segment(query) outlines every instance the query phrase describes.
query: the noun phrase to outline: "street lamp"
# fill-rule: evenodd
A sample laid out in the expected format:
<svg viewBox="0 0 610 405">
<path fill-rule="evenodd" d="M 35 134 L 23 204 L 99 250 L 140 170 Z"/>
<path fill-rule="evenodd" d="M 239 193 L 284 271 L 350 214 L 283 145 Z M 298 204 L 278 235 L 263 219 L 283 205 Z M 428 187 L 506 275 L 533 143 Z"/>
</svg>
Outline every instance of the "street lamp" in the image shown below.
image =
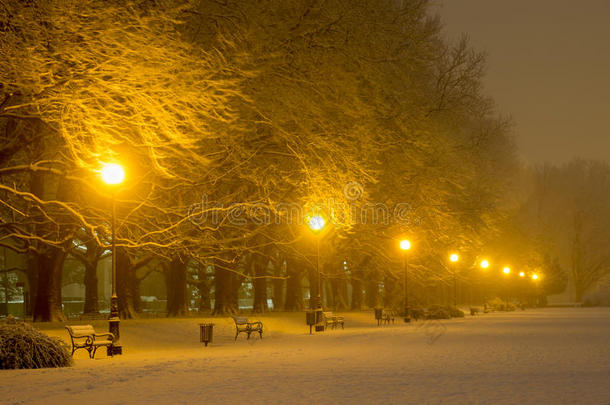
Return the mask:
<svg viewBox="0 0 610 405">
<path fill-rule="evenodd" d="M 110 312 L 109 321 L 109 332 L 112 333 L 115 339 L 112 346 L 108 347 L 107 350 L 109 355 L 122 354 L 122 347 L 119 342 L 120 338 L 119 327 L 120 320 L 118 304 L 118 299 L 116 287 L 116 202 L 115 195 L 117 190 L 113 187 L 111 194 L 112 210 L 112 222 L 111 226 L 112 238 L 112 291 Z M 107 184 L 111 186 L 117 186 L 124 180 L 125 174 L 123 168 L 117 164 L 107 164 L 102 168 L 101 173 L 102 180 Z"/>
<path fill-rule="evenodd" d="M 505 286 L 505 287 L 506 300 L 507 306 L 510 300 L 510 288 L 507 280 Z M 510 274 L 511 270 L 509 267 L 504 267 L 502 271 L 503 271 L 504 275 L 507 276 Z"/>
<path fill-rule="evenodd" d="M 410 322 L 409 310 L 408 301 L 408 261 L 407 252 L 411 247 L 411 242 L 405 239 L 400 241 L 400 247 L 402 251 L 403 249 L 404 277 L 404 322 Z"/>
<path fill-rule="evenodd" d="M 482 269 L 486 269 L 489 268 L 489 261 L 485 259 L 481 261 L 480 266 Z"/>
<path fill-rule="evenodd" d="M 318 215 L 310 217 L 308 225 L 312 231 L 316 236 L 317 260 L 316 267 L 318 278 L 318 284 L 317 309 L 322 310 L 321 284 L 320 261 L 320 239 L 318 235 L 322 231 L 325 226 L 325 219 Z M 310 298 L 310 308 L 312 307 Z"/>
<path fill-rule="evenodd" d="M 454 265 L 453 272 L 454 292 L 454 306 L 457 307 L 457 288 L 456 265 Z M 460 256 L 456 253 L 454 253 L 450 255 L 450 261 L 454 263 L 458 262 Z"/>
<path fill-rule="evenodd" d="M 521 271 L 519 274 L 519 275 L 521 278 L 525 277 L 525 272 Z"/>
</svg>

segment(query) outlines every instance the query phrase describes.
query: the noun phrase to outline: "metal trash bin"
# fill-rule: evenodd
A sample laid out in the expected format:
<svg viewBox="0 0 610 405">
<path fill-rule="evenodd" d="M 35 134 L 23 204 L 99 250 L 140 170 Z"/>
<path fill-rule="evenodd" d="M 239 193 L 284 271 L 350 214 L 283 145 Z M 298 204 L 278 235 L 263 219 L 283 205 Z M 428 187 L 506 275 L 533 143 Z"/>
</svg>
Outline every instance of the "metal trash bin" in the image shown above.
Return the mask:
<svg viewBox="0 0 610 405">
<path fill-rule="evenodd" d="M 318 332 L 324 332 L 325 328 L 325 326 L 323 316 L 323 309 L 321 308 L 316 308 L 315 311 L 315 320 L 316 318 L 315 331 Z"/>
<path fill-rule="evenodd" d="M 200 329 L 200 341 L 205 344 L 206 348 L 209 342 L 210 344 L 213 340 L 213 328 L 214 324 L 212 323 L 201 323 L 200 325 L 199 323 Z"/>
<path fill-rule="evenodd" d="M 383 308 L 374 308 L 375 316 L 376 321 L 377 319 L 378 327 L 381 323 L 383 314 Z"/>
<path fill-rule="evenodd" d="M 309 327 L 310 331 L 310 334 L 312 334 L 312 326 L 316 324 L 316 315 L 315 311 L 311 310 L 307 311 L 306 312 L 306 323 Z"/>
</svg>

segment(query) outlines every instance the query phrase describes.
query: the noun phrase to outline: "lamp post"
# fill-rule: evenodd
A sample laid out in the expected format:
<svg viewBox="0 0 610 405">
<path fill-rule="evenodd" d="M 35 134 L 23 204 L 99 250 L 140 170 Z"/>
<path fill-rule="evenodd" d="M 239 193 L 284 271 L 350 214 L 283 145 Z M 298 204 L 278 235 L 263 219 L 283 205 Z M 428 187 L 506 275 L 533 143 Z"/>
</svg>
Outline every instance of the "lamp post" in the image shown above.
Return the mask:
<svg viewBox="0 0 610 405">
<path fill-rule="evenodd" d="M 410 322 L 409 310 L 408 301 L 408 259 L 407 252 L 411 247 L 411 242 L 405 239 L 400 241 L 400 247 L 403 252 L 404 276 L 404 322 Z"/>
<path fill-rule="evenodd" d="M 506 304 L 508 307 L 508 304 L 510 300 L 509 285 L 507 280 L 506 282 L 506 287 L 505 285 L 506 291 Z M 508 267 L 504 267 L 503 270 L 504 275 L 505 275 L 507 279 L 511 272 L 511 269 Z"/>
<path fill-rule="evenodd" d="M 531 276 L 531 278 L 534 283 L 535 304 L 537 306 L 539 306 L 540 305 L 539 294 L 538 282 L 540 278 L 540 277 L 537 273 L 533 273 Z"/>
<path fill-rule="evenodd" d="M 453 274 L 454 294 L 454 306 L 457 307 L 457 285 L 456 268 L 457 264 L 454 264 L 453 270 Z M 453 263 L 457 263 L 459 259 L 459 255 L 456 253 L 454 253 L 450 255 L 450 261 Z"/>
<path fill-rule="evenodd" d="M 486 299 L 487 301 L 486 292 L 487 291 L 486 286 L 488 282 L 487 277 L 483 277 L 481 282 L 479 283 L 480 287 L 479 291 L 478 292 L 478 297 L 484 302 L 485 308 L 486 310 Z M 480 265 L 481 270 L 485 272 L 489 269 L 490 265 L 490 263 L 488 259 L 482 259 L 479 265 Z"/>
<path fill-rule="evenodd" d="M 317 215 L 311 217 L 309 221 L 309 226 L 312 231 L 316 237 L 316 248 L 317 250 L 316 267 L 318 279 L 318 292 L 316 310 L 322 310 L 321 284 L 320 261 L 320 241 L 319 234 L 325 226 L 325 221 L 323 217 Z M 310 300 L 310 308 L 313 309 L 311 303 L 311 297 Z"/>
<path fill-rule="evenodd" d="M 118 299 L 116 287 L 116 201 L 115 197 L 116 191 L 116 187 L 124 180 L 125 174 L 123 168 L 117 164 L 106 164 L 101 171 L 102 180 L 107 184 L 112 186 L 111 198 L 112 210 L 111 230 L 112 234 L 112 291 L 110 311 L 109 322 L 109 332 L 113 334 L 115 339 L 112 346 L 108 347 L 107 350 L 109 355 L 122 354 L 122 347 L 120 344 L 120 337 L 119 326 L 120 320 L 118 304 Z"/>
</svg>

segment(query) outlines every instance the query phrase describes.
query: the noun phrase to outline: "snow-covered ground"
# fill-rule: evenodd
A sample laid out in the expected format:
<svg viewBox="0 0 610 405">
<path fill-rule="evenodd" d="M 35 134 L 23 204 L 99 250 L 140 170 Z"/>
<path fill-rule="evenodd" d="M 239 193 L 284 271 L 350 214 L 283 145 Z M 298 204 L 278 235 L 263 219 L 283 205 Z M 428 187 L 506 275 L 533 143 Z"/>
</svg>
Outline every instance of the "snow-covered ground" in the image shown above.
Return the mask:
<svg viewBox="0 0 610 405">
<path fill-rule="evenodd" d="M 309 336 L 302 314 L 276 314 L 260 317 L 266 328 L 264 339 L 253 338 L 247 342 L 243 333 L 234 343 L 232 319 L 215 319 L 215 342 L 206 348 L 199 341 L 198 323 L 203 319 L 163 319 L 123 321 L 121 327 L 124 355 L 108 358 L 101 352 L 95 360 L 89 360 L 85 351 L 77 352 L 74 367 L 60 369 L 26 370 L 0 370 L 0 404 L 215 404 L 354 403 L 402 404 L 406 403 L 489 404 L 610 404 L 610 308 L 561 308 L 490 314 L 449 321 L 432 321 L 376 327 L 372 313 L 347 313 L 345 330 L 333 330 Z M 67 332 L 59 325 L 36 325 L 48 333 L 67 339 Z M 105 322 L 95 322 L 96 329 L 106 329 Z"/>
</svg>

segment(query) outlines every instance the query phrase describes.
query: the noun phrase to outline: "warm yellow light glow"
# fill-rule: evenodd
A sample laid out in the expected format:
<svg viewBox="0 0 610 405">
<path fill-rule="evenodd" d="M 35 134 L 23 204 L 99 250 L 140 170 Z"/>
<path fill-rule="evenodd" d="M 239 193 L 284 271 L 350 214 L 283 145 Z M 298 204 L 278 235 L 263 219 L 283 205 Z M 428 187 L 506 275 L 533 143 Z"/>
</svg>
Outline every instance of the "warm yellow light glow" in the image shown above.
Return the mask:
<svg viewBox="0 0 610 405">
<path fill-rule="evenodd" d="M 525 275 L 525 274 L 523 271 L 519 273 L 520 278 L 521 277 L 524 277 Z"/>
<path fill-rule="evenodd" d="M 323 217 L 319 216 L 315 215 L 317 216 L 312 216 L 309 221 L 309 227 L 314 231 L 319 231 L 323 229 L 325 225 L 325 221 Z"/>
<path fill-rule="evenodd" d="M 536 280 L 540 277 L 538 275 L 534 273 L 532 276 L 533 281 L 534 280 Z"/>
<path fill-rule="evenodd" d="M 484 269 L 487 269 L 489 267 L 489 263 L 488 260 L 482 260 L 480 264 L 480 267 Z"/>
<path fill-rule="evenodd" d="M 503 270 L 504 274 L 509 274 L 510 272 L 510 268 L 508 267 L 504 267 Z"/>
<path fill-rule="evenodd" d="M 459 255 L 454 253 L 450 255 L 450 261 L 453 262 L 457 262 L 459 259 Z"/>
<path fill-rule="evenodd" d="M 121 166 L 117 164 L 106 164 L 101 170 L 101 176 L 104 182 L 108 184 L 113 185 L 119 184 L 123 182 L 125 176 L 125 172 Z"/>
<path fill-rule="evenodd" d="M 400 248 L 403 250 L 409 250 L 411 247 L 411 243 L 410 241 L 405 239 L 400 241 Z"/>
</svg>

